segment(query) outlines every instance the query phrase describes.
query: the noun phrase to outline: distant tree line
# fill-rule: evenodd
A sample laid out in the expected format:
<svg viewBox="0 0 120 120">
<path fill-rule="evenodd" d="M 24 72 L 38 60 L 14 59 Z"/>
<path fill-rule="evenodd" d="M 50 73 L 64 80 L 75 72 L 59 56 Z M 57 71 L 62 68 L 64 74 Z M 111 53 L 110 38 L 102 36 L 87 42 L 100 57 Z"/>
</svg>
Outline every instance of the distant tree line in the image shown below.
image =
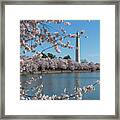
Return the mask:
<svg viewBox="0 0 120 120">
<path fill-rule="evenodd" d="M 56 55 L 51 54 L 53 53 L 47 53 L 47 55 L 44 53 L 42 53 L 42 58 L 46 58 L 50 57 L 48 58 L 53 59 L 57 58 Z M 64 56 L 63 59 L 71 59 L 70 55 L 66 55 L 68 56 Z M 63 57 L 58 57 L 61 58 Z"/>
</svg>

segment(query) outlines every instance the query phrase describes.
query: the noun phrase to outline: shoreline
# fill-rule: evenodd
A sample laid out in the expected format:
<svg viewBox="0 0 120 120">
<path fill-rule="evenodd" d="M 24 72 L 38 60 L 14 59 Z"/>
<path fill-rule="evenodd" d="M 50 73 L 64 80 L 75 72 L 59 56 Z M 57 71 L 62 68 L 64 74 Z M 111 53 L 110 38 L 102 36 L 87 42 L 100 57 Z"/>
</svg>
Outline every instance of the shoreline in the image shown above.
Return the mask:
<svg viewBox="0 0 120 120">
<path fill-rule="evenodd" d="M 68 73 L 87 73 L 90 72 L 88 73 L 96 72 L 100 72 L 100 70 L 93 71 L 87 70 L 73 70 L 75 71 L 67 70 L 61 70 L 63 71 L 59 70 L 55 70 L 57 71 L 45 71 L 32 73 L 20 73 L 20 75 L 27 75 L 40 74 L 55 74 Z"/>
</svg>

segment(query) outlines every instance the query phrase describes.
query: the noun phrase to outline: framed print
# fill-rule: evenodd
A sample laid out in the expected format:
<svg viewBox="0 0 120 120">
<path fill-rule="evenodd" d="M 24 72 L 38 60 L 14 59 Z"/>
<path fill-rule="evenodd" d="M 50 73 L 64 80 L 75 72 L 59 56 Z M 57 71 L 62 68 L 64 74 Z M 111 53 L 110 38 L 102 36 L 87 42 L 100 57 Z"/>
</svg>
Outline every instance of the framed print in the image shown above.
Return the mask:
<svg viewBox="0 0 120 120">
<path fill-rule="evenodd" d="M 119 8 L 120 6 L 118 1 L 83 1 L 79 0 L 80 1 L 8 1 L 2 1 L 1 6 L 1 58 L 1 118 L 4 119 L 70 119 L 119 119 Z"/>
</svg>

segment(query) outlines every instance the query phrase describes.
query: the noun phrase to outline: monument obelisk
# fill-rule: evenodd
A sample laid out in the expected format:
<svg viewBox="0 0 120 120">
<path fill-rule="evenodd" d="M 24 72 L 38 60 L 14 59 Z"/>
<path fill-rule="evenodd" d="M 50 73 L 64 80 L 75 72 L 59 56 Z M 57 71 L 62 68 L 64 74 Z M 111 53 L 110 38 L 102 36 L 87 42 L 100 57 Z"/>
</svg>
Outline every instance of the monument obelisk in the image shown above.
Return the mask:
<svg viewBox="0 0 120 120">
<path fill-rule="evenodd" d="M 76 52 L 75 50 L 76 54 L 75 52 L 76 58 L 76 62 L 80 63 L 80 35 L 78 31 L 76 34 L 77 35 L 76 38 Z"/>
</svg>

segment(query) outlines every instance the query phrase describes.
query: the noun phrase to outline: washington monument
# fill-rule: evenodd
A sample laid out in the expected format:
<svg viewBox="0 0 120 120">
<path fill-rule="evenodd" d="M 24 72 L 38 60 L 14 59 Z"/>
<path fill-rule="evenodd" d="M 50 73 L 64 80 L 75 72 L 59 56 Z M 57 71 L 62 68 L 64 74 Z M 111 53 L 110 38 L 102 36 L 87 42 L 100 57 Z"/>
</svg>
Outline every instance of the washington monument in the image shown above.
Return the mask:
<svg viewBox="0 0 120 120">
<path fill-rule="evenodd" d="M 79 62 L 80 64 L 80 36 L 79 32 L 75 33 L 77 34 L 76 41 L 76 52 L 75 50 L 76 54 L 75 52 L 76 58 L 76 62 Z"/>
</svg>

